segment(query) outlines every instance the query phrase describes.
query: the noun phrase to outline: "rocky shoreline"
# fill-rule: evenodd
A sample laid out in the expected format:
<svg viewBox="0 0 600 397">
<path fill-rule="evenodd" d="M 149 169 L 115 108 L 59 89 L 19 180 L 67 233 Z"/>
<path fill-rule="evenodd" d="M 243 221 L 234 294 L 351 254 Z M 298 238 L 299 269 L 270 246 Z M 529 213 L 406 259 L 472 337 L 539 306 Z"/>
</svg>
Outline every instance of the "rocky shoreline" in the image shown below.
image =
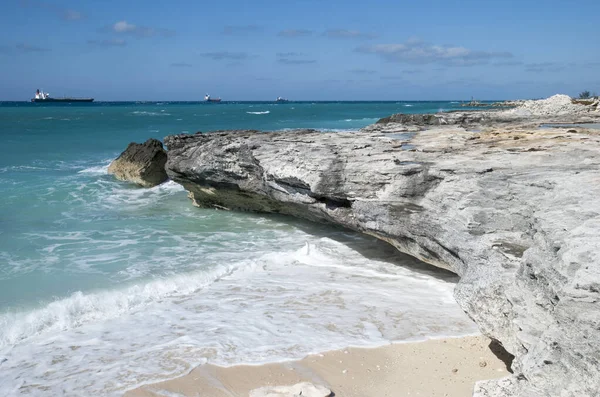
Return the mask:
<svg viewBox="0 0 600 397">
<path fill-rule="evenodd" d="M 336 224 L 380 238 L 400 250 L 433 265 L 454 271 L 461 277 L 454 297 L 485 333 L 516 357 L 512 365 L 513 375 L 507 378 L 477 383 L 474 396 L 593 396 L 600 388 L 600 232 L 600 130 L 586 128 L 585 124 L 574 127 L 538 128 L 545 123 L 592 123 L 600 121 L 599 107 L 575 104 L 560 95 L 541 101 L 528 101 L 511 110 L 445 113 L 430 115 L 393 115 L 357 132 L 325 133 L 309 130 L 263 133 L 255 131 L 230 131 L 165 137 L 168 156 L 165 168 L 169 178 L 185 187 L 195 205 L 223 209 L 280 213 L 320 222 Z"/>
</svg>

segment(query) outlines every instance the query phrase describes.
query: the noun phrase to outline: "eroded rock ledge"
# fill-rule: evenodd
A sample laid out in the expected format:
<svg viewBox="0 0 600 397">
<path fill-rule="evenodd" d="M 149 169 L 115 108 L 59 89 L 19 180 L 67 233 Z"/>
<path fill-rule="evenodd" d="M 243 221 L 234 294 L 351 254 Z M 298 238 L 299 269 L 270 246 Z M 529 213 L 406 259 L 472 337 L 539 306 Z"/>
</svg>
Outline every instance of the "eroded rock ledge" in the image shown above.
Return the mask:
<svg viewBox="0 0 600 397">
<path fill-rule="evenodd" d="M 534 129 L 515 124 L 473 132 L 458 125 L 438 126 L 425 131 L 390 120 L 354 133 L 322 133 L 310 130 L 268 134 L 249 131 L 237 131 L 167 137 L 168 157 L 166 168 L 170 178 L 184 186 L 197 206 L 281 213 L 317 221 L 338 224 L 383 239 L 401 250 L 436 266 L 450 269 L 461 276 L 454 297 L 485 333 L 516 356 L 513 366 L 514 376 L 498 381 L 481 382 L 475 389 L 476 396 L 593 396 L 600 388 L 600 131 L 578 128 Z"/>
</svg>

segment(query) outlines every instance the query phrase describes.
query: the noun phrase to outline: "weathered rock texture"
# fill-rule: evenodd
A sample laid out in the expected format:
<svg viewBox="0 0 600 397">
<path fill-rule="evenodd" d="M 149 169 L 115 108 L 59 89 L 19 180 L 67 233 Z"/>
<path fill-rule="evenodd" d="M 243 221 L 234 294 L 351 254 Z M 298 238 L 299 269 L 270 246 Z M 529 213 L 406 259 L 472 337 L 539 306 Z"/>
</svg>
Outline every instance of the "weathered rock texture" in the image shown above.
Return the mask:
<svg viewBox="0 0 600 397">
<path fill-rule="evenodd" d="M 117 179 L 131 182 L 146 187 L 152 187 L 165 182 L 168 178 L 165 168 L 167 159 L 167 155 L 161 142 L 155 139 L 149 139 L 145 143 L 141 144 L 132 142 L 120 156 L 111 163 L 108 169 L 108 174 L 114 174 Z"/>
<path fill-rule="evenodd" d="M 509 114 L 517 114 L 523 116 L 536 116 L 547 117 L 580 115 L 595 110 L 592 102 L 586 104 L 581 102 L 577 102 L 567 95 L 561 95 L 560 94 L 541 100 L 532 100 L 524 101 L 516 108 L 503 112 Z"/>
<path fill-rule="evenodd" d="M 169 136 L 164 140 L 169 150 L 167 174 L 187 189 L 196 206 L 282 213 L 322 222 L 328 222 L 373 235 L 426 262 L 456 272 L 461 278 L 454 293 L 457 300 L 485 334 L 498 341 L 516 357 L 513 363 L 514 377 L 481 383 L 475 389 L 475 396 L 597 396 L 600 385 L 600 131 L 581 128 L 533 129 L 515 125 L 473 133 L 459 126 L 440 126 L 430 130 L 401 133 L 411 127 L 387 122 L 356 133 L 323 133 L 307 130 L 268 134 L 244 131 L 224 133 Z"/>
</svg>

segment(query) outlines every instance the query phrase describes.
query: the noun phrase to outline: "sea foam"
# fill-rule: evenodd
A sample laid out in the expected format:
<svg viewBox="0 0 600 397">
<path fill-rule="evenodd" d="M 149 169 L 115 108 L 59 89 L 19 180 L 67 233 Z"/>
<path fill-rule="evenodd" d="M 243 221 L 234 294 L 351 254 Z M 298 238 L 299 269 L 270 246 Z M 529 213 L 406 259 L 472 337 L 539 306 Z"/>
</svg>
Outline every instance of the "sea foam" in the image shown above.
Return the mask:
<svg viewBox="0 0 600 397">
<path fill-rule="evenodd" d="M 4 314 L 0 321 L 0 335 L 4 347 L 0 349 L 0 360 L 4 360 L 0 374 L 0 393 L 8 394 L 26 387 L 35 392 L 40 387 L 55 394 L 117 395 L 144 382 L 153 382 L 185 374 L 196 365 L 207 362 L 223 365 L 254 364 L 299 358 L 311 353 L 350 346 L 375 346 L 395 341 L 421 340 L 426 338 L 474 334 L 478 330 L 453 300 L 452 293 L 455 277 L 447 273 L 430 274 L 408 257 L 391 264 L 392 253 L 372 239 L 337 233 L 335 239 L 311 236 L 297 230 L 282 236 L 287 248 L 255 255 L 249 252 L 244 259 L 221 264 L 212 271 L 183 274 L 145 282 L 124 289 L 87 294 L 79 293 L 28 313 Z M 77 377 L 64 377 L 70 373 L 77 373 Z"/>
</svg>

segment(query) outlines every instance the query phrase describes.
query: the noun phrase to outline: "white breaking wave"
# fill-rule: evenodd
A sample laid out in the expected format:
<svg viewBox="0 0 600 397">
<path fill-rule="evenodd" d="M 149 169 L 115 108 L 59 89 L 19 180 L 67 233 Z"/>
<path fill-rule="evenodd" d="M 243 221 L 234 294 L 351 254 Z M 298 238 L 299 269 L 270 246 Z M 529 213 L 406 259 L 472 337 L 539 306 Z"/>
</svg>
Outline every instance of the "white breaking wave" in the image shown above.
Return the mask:
<svg viewBox="0 0 600 397">
<path fill-rule="evenodd" d="M 167 113 L 163 110 L 161 110 L 161 112 L 141 111 L 134 111 L 130 113 L 134 115 L 149 116 L 169 116 L 172 114 Z"/>
<path fill-rule="evenodd" d="M 402 106 L 409 107 L 413 107 L 413 105 L 411 104 L 405 104 Z"/>
<path fill-rule="evenodd" d="M 68 201 L 80 203 L 89 208 L 104 208 L 111 212 L 114 208 L 127 209 L 137 209 L 150 206 L 170 196 L 184 192 L 184 188 L 180 185 L 172 181 L 168 181 L 160 185 L 150 188 L 140 188 L 126 182 L 121 182 L 114 179 L 99 179 L 92 182 L 83 182 L 75 189 L 70 192 Z M 108 166 L 100 166 L 98 167 L 92 167 L 83 174 L 96 175 L 105 175 L 107 171 Z"/>
<path fill-rule="evenodd" d="M 349 122 L 355 121 L 368 122 L 373 122 L 378 120 L 378 118 L 361 118 L 359 119 L 345 119 L 342 121 Z"/>
<path fill-rule="evenodd" d="M 105 160 L 103 165 L 95 166 L 83 169 L 77 172 L 80 174 L 99 175 L 104 175 L 108 173 L 108 168 L 112 160 Z"/>
<path fill-rule="evenodd" d="M 49 395 L 118 395 L 143 383 L 154 382 L 183 375 L 200 363 L 211 362 L 220 365 L 254 364 L 300 358 L 312 353 L 351 346 L 374 346 L 399 341 L 477 334 L 477 328 L 454 301 L 452 294 L 455 277 L 449 274 L 435 277 L 423 271 L 399 266 L 397 264 L 415 265 L 416 261 L 408 258 L 391 263 L 385 260 L 399 257 L 396 252 L 368 238 L 347 238 L 347 244 L 294 231 L 285 241 L 288 248 L 228 263 L 226 259 L 213 269 L 158 279 L 124 289 L 83 294 L 79 293 L 26 313 L 4 314 L 0 319 L 0 366 L 0 395 L 13 395 L 19 392 L 43 392 Z M 237 242 L 238 251 L 243 255 L 244 246 Z"/>
<path fill-rule="evenodd" d="M 3 173 L 11 171 L 16 171 L 20 172 L 22 171 L 26 172 L 35 171 L 44 171 L 49 170 L 49 168 L 33 166 L 21 165 L 23 166 L 12 166 L 4 167 L 0 168 L 0 173 Z"/>
<path fill-rule="evenodd" d="M 248 114 L 253 114 L 257 115 L 268 114 L 271 112 L 269 111 L 261 111 L 257 112 L 245 112 Z"/>
<path fill-rule="evenodd" d="M 136 310 L 149 303 L 159 301 L 167 297 L 185 296 L 192 293 L 222 277 L 232 273 L 237 267 L 224 266 L 209 272 L 200 272 L 193 274 L 186 274 L 150 282 L 144 285 L 135 285 L 123 290 L 109 291 L 87 294 L 76 292 L 71 297 L 52 302 L 43 308 L 24 313 L 8 313 L 0 316 L 0 349 L 9 345 L 20 343 L 29 338 L 47 333 L 71 330 L 86 324 L 115 318 Z"/>
</svg>

